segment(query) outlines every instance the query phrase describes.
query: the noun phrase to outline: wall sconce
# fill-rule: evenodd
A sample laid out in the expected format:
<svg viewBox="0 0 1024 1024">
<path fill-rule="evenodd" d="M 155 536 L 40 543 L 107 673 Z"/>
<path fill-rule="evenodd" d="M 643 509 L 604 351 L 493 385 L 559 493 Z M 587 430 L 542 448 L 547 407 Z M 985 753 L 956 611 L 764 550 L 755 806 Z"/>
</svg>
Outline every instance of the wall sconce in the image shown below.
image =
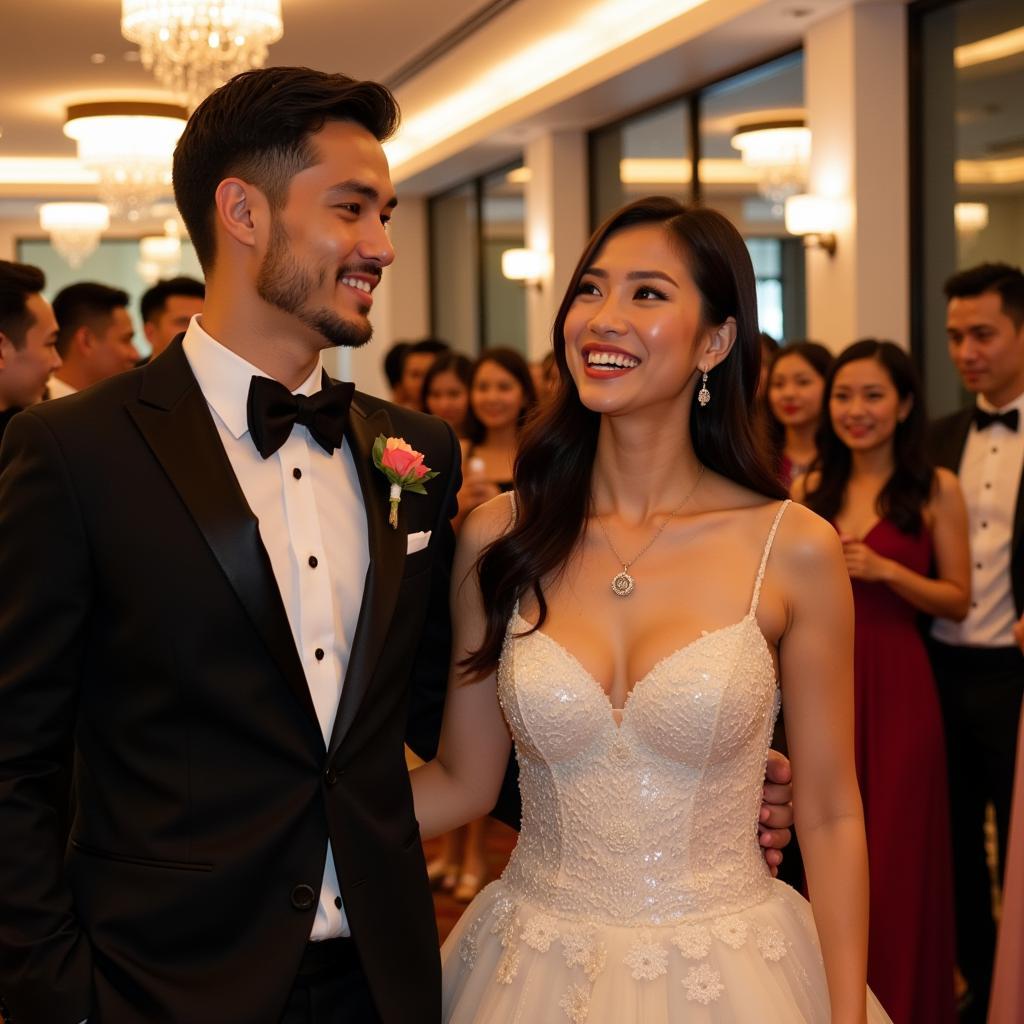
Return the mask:
<svg viewBox="0 0 1024 1024">
<path fill-rule="evenodd" d="M 540 289 L 542 281 L 550 268 L 550 255 L 545 252 L 523 248 L 503 250 L 501 257 L 501 268 L 503 276 L 509 280 L 521 282 L 525 286 L 530 286 Z"/>
<path fill-rule="evenodd" d="M 104 204 L 89 202 L 56 202 L 43 204 L 39 208 L 40 226 L 49 234 L 51 242 L 56 250 L 71 267 L 76 268 L 97 248 L 102 232 L 108 229 L 110 222 L 109 210 Z"/>
<path fill-rule="evenodd" d="M 788 197 L 785 203 L 785 227 L 788 232 L 795 235 L 803 236 L 805 246 L 809 248 L 821 248 L 831 256 L 835 254 L 837 245 L 835 232 L 840 220 L 839 201 L 809 194 L 801 194 Z"/>
<path fill-rule="evenodd" d="M 988 226 L 989 218 L 989 205 L 982 202 L 957 202 L 954 206 L 954 219 L 956 231 L 961 234 L 972 236 L 983 230 Z"/>
</svg>

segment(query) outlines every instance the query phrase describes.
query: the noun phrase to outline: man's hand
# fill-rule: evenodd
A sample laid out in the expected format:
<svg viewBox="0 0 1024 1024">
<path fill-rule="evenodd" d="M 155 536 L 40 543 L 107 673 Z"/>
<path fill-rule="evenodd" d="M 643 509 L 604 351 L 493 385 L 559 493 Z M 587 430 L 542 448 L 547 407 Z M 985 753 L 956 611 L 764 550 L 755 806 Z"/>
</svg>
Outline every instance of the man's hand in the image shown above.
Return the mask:
<svg viewBox="0 0 1024 1024">
<path fill-rule="evenodd" d="M 758 834 L 765 859 L 774 878 L 783 858 L 782 850 L 790 841 L 793 822 L 791 768 L 789 760 L 779 752 L 769 749 L 768 754 L 763 799 L 759 815 Z"/>
</svg>

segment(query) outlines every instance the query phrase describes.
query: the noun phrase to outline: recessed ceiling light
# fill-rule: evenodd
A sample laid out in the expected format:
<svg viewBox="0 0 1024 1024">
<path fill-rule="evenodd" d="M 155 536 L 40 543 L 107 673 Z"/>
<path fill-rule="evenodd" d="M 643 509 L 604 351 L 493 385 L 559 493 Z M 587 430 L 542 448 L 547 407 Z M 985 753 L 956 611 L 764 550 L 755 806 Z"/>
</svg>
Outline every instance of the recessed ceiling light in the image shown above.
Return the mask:
<svg viewBox="0 0 1024 1024">
<path fill-rule="evenodd" d="M 90 59 L 91 63 L 95 65 L 99 65 L 105 63 L 106 59 L 106 55 L 102 53 L 96 53 L 91 54 Z"/>
<path fill-rule="evenodd" d="M 129 62 L 139 62 L 141 58 L 140 50 L 130 50 L 124 52 L 123 57 L 124 61 Z"/>
</svg>

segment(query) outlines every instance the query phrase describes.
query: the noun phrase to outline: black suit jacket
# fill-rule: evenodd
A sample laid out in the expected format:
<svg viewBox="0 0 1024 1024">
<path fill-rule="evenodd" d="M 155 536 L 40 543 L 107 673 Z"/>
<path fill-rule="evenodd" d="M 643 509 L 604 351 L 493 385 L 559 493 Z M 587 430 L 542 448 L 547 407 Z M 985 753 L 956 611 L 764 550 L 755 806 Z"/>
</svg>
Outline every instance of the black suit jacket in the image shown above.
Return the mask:
<svg viewBox="0 0 1024 1024">
<path fill-rule="evenodd" d="M 973 418 L 973 408 L 967 408 L 931 423 L 929 438 L 929 453 L 933 463 L 958 473 L 966 442 Z M 1011 542 L 1010 580 L 1017 616 L 1024 614 L 1024 471 L 1018 488 Z"/>
<path fill-rule="evenodd" d="M 348 433 L 366 508 L 371 563 L 333 734 L 326 749 L 270 562 L 179 341 L 151 363 L 58 403 L 44 403 L 12 421 L 0 451 L 0 849 L 0 989 L 17 1024 L 159 1024 L 261 1024 L 277 1021 L 312 927 L 329 836 L 354 939 L 381 1015 L 388 1024 L 436 1024 L 441 1013 L 437 937 L 403 752 L 408 713 L 413 744 L 429 756 L 436 741 L 449 655 L 448 588 L 453 539 L 449 523 L 459 483 L 459 448 L 445 424 L 357 392 Z M 439 473 L 425 496 L 405 495 L 396 531 L 388 527 L 388 482 L 371 464 L 371 447 L 377 434 L 403 435 Z M 66 798 L 59 781 L 73 743 L 76 810 L 66 851 L 61 824 Z M 406 556 L 406 534 L 432 530 L 428 549 Z"/>
</svg>

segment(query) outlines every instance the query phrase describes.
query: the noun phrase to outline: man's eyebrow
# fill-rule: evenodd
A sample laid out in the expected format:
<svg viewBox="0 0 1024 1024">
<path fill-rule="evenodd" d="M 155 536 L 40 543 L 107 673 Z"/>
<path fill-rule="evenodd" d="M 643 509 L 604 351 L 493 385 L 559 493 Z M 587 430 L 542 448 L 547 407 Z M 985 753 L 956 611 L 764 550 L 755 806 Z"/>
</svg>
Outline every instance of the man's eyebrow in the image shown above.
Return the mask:
<svg viewBox="0 0 1024 1024">
<path fill-rule="evenodd" d="M 654 270 L 640 270 L 629 272 L 626 276 L 628 280 L 638 280 L 654 278 L 664 280 L 674 286 L 678 287 L 677 282 L 670 276 L 662 271 Z M 606 279 L 609 275 L 605 270 L 595 267 L 591 267 L 584 270 L 584 275 L 588 275 Z"/>
<path fill-rule="evenodd" d="M 368 200 L 375 203 L 380 201 L 380 192 L 372 186 L 355 179 L 351 179 L 331 186 L 328 191 L 339 193 L 354 193 L 362 196 Z M 397 196 L 392 196 L 390 200 L 385 204 L 385 208 L 392 209 L 398 204 Z"/>
</svg>

